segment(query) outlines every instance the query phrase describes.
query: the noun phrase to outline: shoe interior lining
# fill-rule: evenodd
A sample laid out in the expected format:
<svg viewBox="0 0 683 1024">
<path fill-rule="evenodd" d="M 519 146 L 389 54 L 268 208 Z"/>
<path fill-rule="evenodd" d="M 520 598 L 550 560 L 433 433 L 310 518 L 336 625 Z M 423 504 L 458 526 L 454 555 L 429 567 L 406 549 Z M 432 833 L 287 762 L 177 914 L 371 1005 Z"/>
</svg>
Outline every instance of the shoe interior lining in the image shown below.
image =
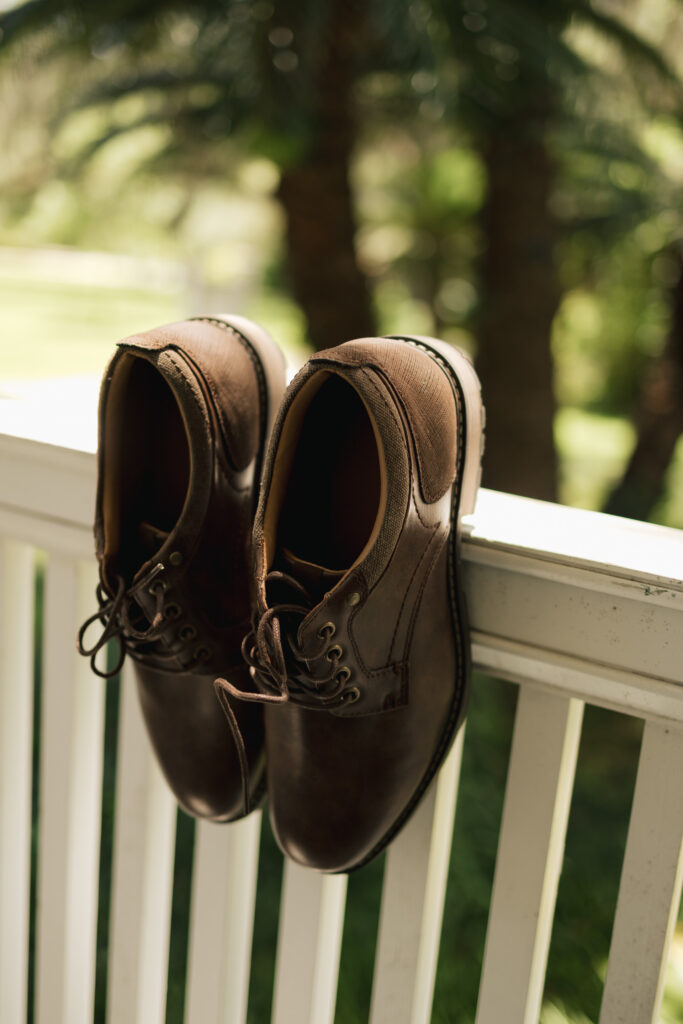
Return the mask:
<svg viewBox="0 0 683 1024">
<path fill-rule="evenodd" d="M 284 488 L 277 532 L 277 549 L 287 549 L 300 559 L 334 570 L 345 570 L 356 562 L 376 532 L 384 493 L 378 435 L 363 401 L 354 388 L 341 376 L 329 372 L 308 402 L 302 417 L 292 408 L 295 437 L 287 437 L 287 419 L 284 425 L 283 440 L 293 455 Z"/>
<path fill-rule="evenodd" d="M 190 473 L 190 456 L 186 430 L 177 400 L 170 386 L 148 360 L 125 355 L 118 363 L 108 399 L 105 426 L 105 449 L 108 458 L 104 469 L 106 485 L 104 496 L 105 543 L 116 571 L 129 581 L 160 545 L 159 534 L 171 532 L 179 518 L 188 492 Z M 154 529 L 141 529 L 145 523 Z"/>
</svg>

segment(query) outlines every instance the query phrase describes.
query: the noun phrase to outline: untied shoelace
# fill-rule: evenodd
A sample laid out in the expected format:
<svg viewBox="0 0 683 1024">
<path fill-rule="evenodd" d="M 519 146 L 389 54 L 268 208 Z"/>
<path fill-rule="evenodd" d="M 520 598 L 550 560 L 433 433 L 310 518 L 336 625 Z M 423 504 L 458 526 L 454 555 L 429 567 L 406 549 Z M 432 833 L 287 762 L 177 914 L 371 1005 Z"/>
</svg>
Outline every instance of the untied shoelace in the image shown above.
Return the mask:
<svg viewBox="0 0 683 1024">
<path fill-rule="evenodd" d="M 150 643 L 158 638 L 164 625 L 163 610 L 163 586 L 153 587 L 153 581 L 164 569 L 163 563 L 157 563 L 135 584 L 127 588 L 122 575 L 115 574 L 116 591 L 111 595 L 102 578 L 97 586 L 96 592 L 99 608 L 83 624 L 78 632 L 77 649 L 80 654 L 89 657 L 92 671 L 102 678 L 108 679 L 118 674 L 123 665 L 127 651 L 136 647 L 138 643 Z M 115 667 L 107 671 L 96 666 L 96 656 L 113 638 L 119 643 L 119 653 Z M 146 628 L 138 629 L 140 617 L 148 618 L 136 600 L 136 594 L 145 589 L 152 590 L 156 600 L 154 613 Z M 85 645 L 85 635 L 90 626 L 98 620 L 104 627 L 96 642 L 90 648 Z M 135 609 L 133 622 L 132 610 L 135 605 Z"/>
<path fill-rule="evenodd" d="M 236 744 L 242 777 L 244 813 L 249 811 L 248 766 L 245 744 L 229 696 L 244 701 L 271 705 L 290 703 L 312 710 L 330 710 L 346 703 L 343 691 L 344 680 L 337 679 L 337 658 L 330 659 L 330 672 L 321 678 L 314 677 L 312 673 L 314 667 L 326 656 L 327 646 L 323 638 L 320 651 L 305 655 L 290 630 L 284 633 L 284 648 L 281 616 L 286 615 L 298 619 L 297 626 L 307 616 L 313 604 L 310 594 L 302 584 L 287 573 L 275 570 L 267 574 L 266 585 L 285 585 L 302 597 L 304 602 L 287 601 L 276 604 L 266 610 L 258 619 L 255 615 L 253 627 L 242 641 L 242 655 L 250 670 L 251 679 L 262 690 L 249 691 L 241 690 L 224 677 L 216 679 L 214 685 L 217 696 L 230 727 Z"/>
</svg>

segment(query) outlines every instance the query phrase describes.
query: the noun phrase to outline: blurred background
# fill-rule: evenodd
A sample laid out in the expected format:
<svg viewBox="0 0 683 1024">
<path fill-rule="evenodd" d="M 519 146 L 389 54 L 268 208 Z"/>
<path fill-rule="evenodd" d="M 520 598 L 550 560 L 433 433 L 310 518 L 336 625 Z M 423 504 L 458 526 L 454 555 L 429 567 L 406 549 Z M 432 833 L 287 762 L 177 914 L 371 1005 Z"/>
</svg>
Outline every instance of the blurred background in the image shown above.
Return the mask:
<svg viewBox="0 0 683 1024">
<path fill-rule="evenodd" d="M 399 331 L 435 334 L 470 351 L 481 376 L 488 416 L 484 483 L 490 487 L 683 528 L 683 17 L 677 0 L 140 0 L 33 0 L 19 5 L 0 2 L 0 410 L 71 410 L 80 445 L 90 446 L 99 378 L 117 338 L 192 314 L 235 311 L 261 321 L 283 345 L 294 368 L 310 351 L 362 335 Z M 545 996 L 543 1024 L 585 1024 L 597 1018 L 639 744 L 640 725 L 591 708 L 585 723 Z M 473 1020 L 514 705 L 513 687 L 479 677 L 473 690 L 433 1022 L 463 1024 Z M 337 1024 L 353 1024 L 367 1013 L 382 862 L 351 876 Z M 251 1024 L 268 1020 L 279 880 L 278 855 L 266 828 L 263 841 L 250 1011 Z M 187 914 L 193 823 L 180 815 L 174 904 L 179 936 Z M 683 1022 L 683 936 L 678 932 L 662 1021 Z M 179 938 L 172 940 L 168 1024 L 181 1021 L 186 948 Z M 100 928 L 98 1014 L 104 1019 L 107 901 Z M 101 875 L 105 893 L 109 861 L 105 841 Z"/>
</svg>

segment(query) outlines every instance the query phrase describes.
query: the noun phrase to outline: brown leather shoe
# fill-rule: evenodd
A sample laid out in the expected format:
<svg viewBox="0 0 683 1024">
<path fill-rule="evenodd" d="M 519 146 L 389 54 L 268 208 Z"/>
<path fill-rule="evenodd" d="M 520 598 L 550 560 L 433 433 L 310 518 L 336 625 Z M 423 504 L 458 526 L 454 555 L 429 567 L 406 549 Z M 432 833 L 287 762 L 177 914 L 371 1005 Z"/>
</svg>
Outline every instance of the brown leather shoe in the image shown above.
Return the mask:
<svg viewBox="0 0 683 1024">
<path fill-rule="evenodd" d="M 285 386 L 284 365 L 279 349 L 263 329 L 239 316 L 188 320 L 122 340 L 106 372 L 100 396 L 98 483 L 95 535 L 100 572 L 99 608 L 79 632 L 79 650 L 90 657 L 96 673 L 108 678 L 119 670 L 127 653 L 133 661 L 144 718 L 159 763 L 180 804 L 192 815 L 223 821 L 239 818 L 259 802 L 265 787 L 262 709 L 242 704 L 234 710 L 226 703 L 225 714 L 236 715 L 244 744 L 239 751 L 214 693 L 213 680 L 222 672 L 238 684 L 249 679 L 239 648 L 249 624 L 251 604 L 251 531 L 266 439 Z M 119 641 L 119 662 L 108 671 L 94 666 L 97 654 L 112 637 Z M 87 627 L 97 620 L 105 628 L 94 646 L 84 647 Z"/>
<path fill-rule="evenodd" d="M 298 862 L 327 872 L 347 871 L 363 865 L 383 849 L 410 816 L 444 758 L 463 716 L 469 671 L 469 645 L 458 555 L 461 518 L 472 511 L 479 481 L 483 434 L 483 410 L 478 379 L 469 361 L 455 349 L 431 338 L 361 339 L 315 354 L 289 387 L 269 445 L 254 533 L 258 607 L 254 630 L 246 639 L 245 654 L 252 666 L 252 692 L 243 698 L 264 702 L 269 800 L 275 834 L 283 851 Z M 238 696 L 233 681 L 221 681 L 221 694 Z"/>
</svg>

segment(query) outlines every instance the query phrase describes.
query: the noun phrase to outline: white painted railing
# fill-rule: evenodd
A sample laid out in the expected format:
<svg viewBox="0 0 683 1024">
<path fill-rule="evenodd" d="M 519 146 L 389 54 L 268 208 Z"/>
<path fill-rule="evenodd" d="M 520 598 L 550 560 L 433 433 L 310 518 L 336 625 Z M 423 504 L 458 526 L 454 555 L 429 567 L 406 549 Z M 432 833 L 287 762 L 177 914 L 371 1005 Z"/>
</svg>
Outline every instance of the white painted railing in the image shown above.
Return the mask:
<svg viewBox="0 0 683 1024">
<path fill-rule="evenodd" d="M 683 540 L 680 533 L 483 491 L 463 550 L 475 665 L 520 685 L 476 1024 L 531 1024 L 538 1019 L 584 701 L 645 719 L 644 737 L 599 1024 L 646 1024 L 657 1021 L 669 945 L 680 897 L 683 807 Z M 95 478 L 93 454 L 0 434 L 0 1019 L 3 1024 L 24 1024 L 26 1019 L 30 864 L 34 579 L 37 550 L 46 568 L 43 614 L 35 987 L 35 1024 L 92 1024 L 105 689 L 74 651 L 75 628 L 91 610 L 94 581 L 91 530 Z M 176 809 L 147 747 L 133 686 L 124 672 L 119 723 L 107 1002 L 107 1024 L 160 1024 L 164 1019 Z M 386 857 L 370 1024 L 425 1024 L 429 1022 L 463 738 L 460 734 L 440 775 Z M 186 1024 L 244 1024 L 246 1014 L 261 812 L 234 826 L 197 826 L 185 1014 Z M 327 877 L 285 864 L 272 1012 L 274 1024 L 329 1024 L 333 1021 L 347 878 Z"/>
</svg>

